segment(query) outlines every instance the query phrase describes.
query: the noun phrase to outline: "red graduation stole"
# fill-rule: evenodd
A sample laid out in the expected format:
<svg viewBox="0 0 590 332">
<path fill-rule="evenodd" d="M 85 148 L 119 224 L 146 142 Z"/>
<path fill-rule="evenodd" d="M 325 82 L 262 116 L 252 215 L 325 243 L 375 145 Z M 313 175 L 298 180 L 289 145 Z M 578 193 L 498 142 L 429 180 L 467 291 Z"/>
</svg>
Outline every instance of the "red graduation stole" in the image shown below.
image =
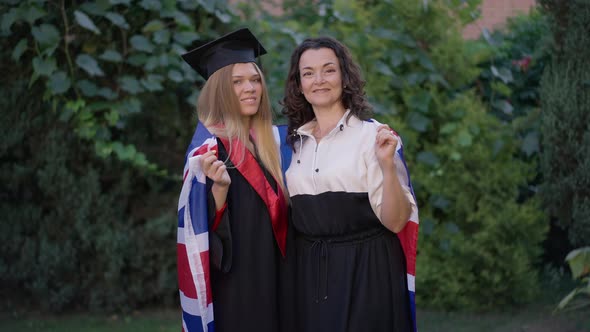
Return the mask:
<svg viewBox="0 0 590 332">
<path fill-rule="evenodd" d="M 237 169 L 254 189 L 264 202 L 270 215 L 273 231 L 277 243 L 283 257 L 285 257 L 286 253 L 287 219 L 287 205 L 281 188 L 277 179 L 277 192 L 275 192 L 267 180 L 262 169 L 250 151 L 246 149 L 242 142 L 237 139 L 232 139 L 232 150 L 229 158 Z M 225 138 L 219 138 L 226 147 L 229 147 L 229 141 Z"/>
</svg>

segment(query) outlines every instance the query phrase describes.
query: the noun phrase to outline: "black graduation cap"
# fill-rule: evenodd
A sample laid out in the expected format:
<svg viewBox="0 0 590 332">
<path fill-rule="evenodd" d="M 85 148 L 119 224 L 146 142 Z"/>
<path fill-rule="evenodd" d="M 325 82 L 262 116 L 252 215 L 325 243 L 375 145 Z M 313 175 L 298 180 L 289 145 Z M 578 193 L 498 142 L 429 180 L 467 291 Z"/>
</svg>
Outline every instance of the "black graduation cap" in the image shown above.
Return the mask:
<svg viewBox="0 0 590 332">
<path fill-rule="evenodd" d="M 196 48 L 182 55 L 183 59 L 202 76 L 207 79 L 216 71 L 230 64 L 239 63 L 255 62 L 257 57 L 266 53 L 266 51 L 260 43 L 248 28 L 243 28 L 225 35 L 221 37 Z"/>
</svg>

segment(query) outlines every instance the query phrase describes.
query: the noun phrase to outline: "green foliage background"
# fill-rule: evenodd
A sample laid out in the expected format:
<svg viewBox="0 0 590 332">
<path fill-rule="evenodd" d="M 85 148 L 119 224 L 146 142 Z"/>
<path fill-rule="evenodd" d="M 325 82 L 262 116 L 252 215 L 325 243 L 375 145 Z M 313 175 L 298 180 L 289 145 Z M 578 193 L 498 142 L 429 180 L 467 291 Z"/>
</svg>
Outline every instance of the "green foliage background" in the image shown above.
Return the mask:
<svg viewBox="0 0 590 332">
<path fill-rule="evenodd" d="M 175 263 L 176 203 L 185 148 L 196 123 L 193 104 L 196 94 L 197 76 L 178 56 L 195 42 L 216 37 L 234 17 L 224 7 L 205 2 L 185 1 L 118 1 L 98 0 L 77 5 L 64 1 L 1 1 L 2 60 L 2 140 L 0 177 L 2 193 L 0 235 L 2 240 L 0 266 L 2 283 L 19 292 L 32 295 L 14 298 L 31 298 L 30 305 L 52 310 L 78 307 L 95 309 L 124 310 L 150 304 L 175 305 L 177 291 Z"/>
<path fill-rule="evenodd" d="M 261 59 L 279 122 L 283 83 L 292 49 L 307 36 L 332 35 L 348 45 L 363 70 L 367 83 L 366 89 L 379 121 L 386 122 L 401 134 L 420 209 L 421 224 L 417 273 L 418 305 L 448 309 L 488 309 L 531 301 L 537 289 L 537 267 L 548 223 L 533 187 L 539 181 L 537 151 L 528 134 L 538 129 L 524 120 L 538 111 L 535 91 L 523 104 L 530 106 L 513 118 L 500 116 L 507 104 L 496 102 L 527 91 L 528 83 L 504 82 L 510 57 L 492 73 L 490 61 L 498 58 L 498 46 L 464 41 L 460 33 L 462 25 L 472 20 L 479 2 L 454 0 L 422 1 L 305 1 L 284 0 L 281 16 L 268 15 L 260 5 L 240 3 L 234 8 L 220 1 L 158 0 L 97 0 L 82 3 L 1 0 L 2 70 L 6 78 L 1 82 L 0 205 L 0 281 L 32 296 L 47 309 L 84 308 L 123 310 L 148 305 L 176 305 L 175 216 L 184 152 L 195 125 L 194 103 L 202 81 L 179 57 L 188 48 L 241 26 L 249 26 L 270 52 Z"/>
</svg>

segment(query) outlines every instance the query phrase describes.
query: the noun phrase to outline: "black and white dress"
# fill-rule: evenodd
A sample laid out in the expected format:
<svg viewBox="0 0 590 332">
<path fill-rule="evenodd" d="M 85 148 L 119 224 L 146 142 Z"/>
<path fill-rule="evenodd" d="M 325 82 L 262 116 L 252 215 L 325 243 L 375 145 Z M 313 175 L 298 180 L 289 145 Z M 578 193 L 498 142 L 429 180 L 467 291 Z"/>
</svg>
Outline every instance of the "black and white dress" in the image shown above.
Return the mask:
<svg viewBox="0 0 590 332">
<path fill-rule="evenodd" d="M 396 235 L 384 227 L 380 221 L 383 176 L 375 154 L 375 140 L 378 123 L 360 120 L 353 116 L 347 121 L 348 110 L 335 128 L 318 143 L 311 134 L 316 124 L 315 119 L 297 130 L 300 141 L 296 143 L 291 163 L 286 175 L 287 183 L 292 202 L 292 219 L 296 234 L 296 307 L 295 313 L 299 331 L 388 331 L 412 331 L 412 320 L 409 304 L 405 260 L 400 242 Z M 408 186 L 402 182 L 403 189 L 411 203 L 416 204 Z M 396 167 L 404 166 L 396 162 Z"/>
</svg>

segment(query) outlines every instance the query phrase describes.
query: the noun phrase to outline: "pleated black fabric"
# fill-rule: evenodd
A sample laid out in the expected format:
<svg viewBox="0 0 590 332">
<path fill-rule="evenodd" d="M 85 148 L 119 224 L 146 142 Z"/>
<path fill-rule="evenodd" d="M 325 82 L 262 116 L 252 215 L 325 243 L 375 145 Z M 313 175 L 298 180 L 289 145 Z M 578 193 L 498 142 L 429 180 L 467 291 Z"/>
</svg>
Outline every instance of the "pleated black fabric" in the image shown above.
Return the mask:
<svg viewBox="0 0 590 332">
<path fill-rule="evenodd" d="M 316 195 L 297 195 L 292 197 L 292 219 L 297 238 L 296 243 L 296 314 L 298 331 L 329 331 L 334 332 L 357 331 L 373 331 L 402 332 L 411 331 L 411 315 L 409 310 L 405 262 L 401 245 L 396 235 L 385 228 L 378 219 L 371 208 L 367 193 L 326 192 Z"/>
</svg>

